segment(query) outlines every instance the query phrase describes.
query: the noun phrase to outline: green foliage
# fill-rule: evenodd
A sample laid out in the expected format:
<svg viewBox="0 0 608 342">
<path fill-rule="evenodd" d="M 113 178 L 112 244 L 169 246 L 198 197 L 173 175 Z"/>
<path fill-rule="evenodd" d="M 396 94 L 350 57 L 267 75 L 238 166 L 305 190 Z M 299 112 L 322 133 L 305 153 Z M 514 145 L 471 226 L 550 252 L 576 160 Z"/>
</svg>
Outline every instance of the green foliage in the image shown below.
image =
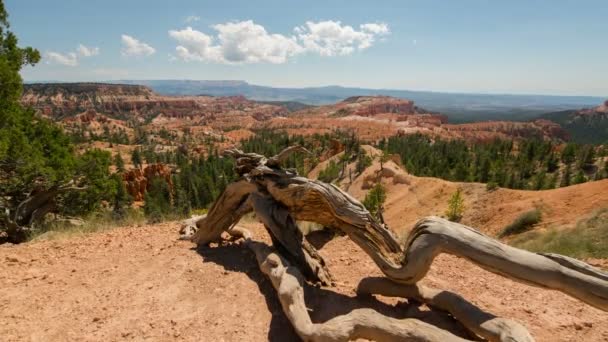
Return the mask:
<svg viewBox="0 0 608 342">
<path fill-rule="evenodd" d="M 377 183 L 367 194 L 362 203 L 374 218 L 379 219 L 379 214 L 382 207 L 386 199 L 386 190 L 381 183 Z"/>
<path fill-rule="evenodd" d="M 142 158 L 141 153 L 139 148 L 136 148 L 132 151 L 131 156 L 131 160 L 133 165 L 137 168 L 141 168 L 142 164 Z"/>
<path fill-rule="evenodd" d="M 109 160 L 109 156 L 104 156 L 95 151 L 77 157 L 71 144 L 71 140 L 60 128 L 49 121 L 36 116 L 33 110 L 22 107 L 19 102 L 22 91 L 22 81 L 19 72 L 23 66 L 36 64 L 40 59 L 40 53 L 31 47 L 19 48 L 16 36 L 8 30 L 8 17 L 3 2 L 0 0 L 0 230 L 6 229 L 4 222 L 12 221 L 17 208 L 32 193 L 41 193 L 66 184 L 71 181 L 88 187 L 85 191 L 62 193 L 60 198 L 51 198 L 45 207 L 61 213 L 85 213 L 95 208 L 108 192 L 106 188 Z"/>
<path fill-rule="evenodd" d="M 486 190 L 489 191 L 493 191 L 497 189 L 498 189 L 498 184 L 494 181 L 489 181 L 486 185 Z"/>
<path fill-rule="evenodd" d="M 355 170 L 357 174 L 361 174 L 367 167 L 371 166 L 372 162 L 372 157 L 368 156 L 364 149 L 360 149 L 358 153 L 357 154 L 357 162 L 355 168 Z"/>
<path fill-rule="evenodd" d="M 448 202 L 448 207 L 445 213 L 449 221 L 458 222 L 461 220 L 464 213 L 465 208 L 464 203 L 464 199 L 462 195 L 462 191 L 459 187 L 450 198 Z"/>
<path fill-rule="evenodd" d="M 124 161 L 120 153 L 117 153 L 114 158 L 114 164 L 119 172 L 124 172 L 125 170 L 125 166 Z"/>
<path fill-rule="evenodd" d="M 499 233 L 498 237 L 501 238 L 511 235 L 518 234 L 526 231 L 530 229 L 534 225 L 538 223 L 542 220 L 542 215 L 540 209 L 534 209 L 520 215 L 510 224 L 503 228 L 503 230 Z"/>
<path fill-rule="evenodd" d="M 145 195 L 144 204 L 144 213 L 150 223 L 155 223 L 160 222 L 167 218 L 172 213 L 171 198 L 171 191 L 167 182 L 163 178 L 157 177 L 152 180 L 150 187 Z"/>
<path fill-rule="evenodd" d="M 499 187 L 537 190 L 553 188 L 557 185 L 557 180 L 561 179 L 559 186 L 569 186 L 573 181 L 582 182 L 587 181 L 585 174 L 591 175 L 590 179 L 601 170 L 593 165 L 598 161 L 594 146 L 570 143 L 565 145 L 561 152 L 557 152 L 560 147 L 551 142 L 538 139 L 526 139 L 517 141 L 497 140 L 488 143 L 471 145 L 461 140 L 443 140 L 439 138 L 433 138 L 419 134 L 400 137 L 392 137 L 386 141 L 380 141 L 390 154 L 398 154 L 407 170 L 414 175 L 434 177 L 455 181 L 494 183 Z M 563 171 L 560 171 L 560 161 L 564 163 Z M 573 174 L 578 176 L 573 180 Z"/>
<path fill-rule="evenodd" d="M 608 209 L 600 209 L 590 217 L 580 220 L 574 228 L 552 228 L 544 232 L 533 231 L 522 234 L 516 238 L 510 243 L 517 247 L 539 253 L 556 253 L 582 259 L 591 258 L 608 258 L 608 223 Z"/>
<path fill-rule="evenodd" d="M 340 171 L 341 170 L 340 165 L 333 160 L 332 161 L 331 159 L 326 168 L 319 172 L 318 180 L 319 180 L 326 183 L 330 183 L 337 179 L 338 179 Z"/>
<path fill-rule="evenodd" d="M 111 153 L 97 149 L 92 149 L 87 151 L 76 160 L 75 174 L 83 178 L 81 183 L 86 189 L 82 191 L 71 192 L 67 194 L 61 199 L 60 203 L 61 213 L 69 215 L 81 215 L 99 209 L 100 201 L 111 201 L 116 190 L 116 184 L 110 175 L 109 168 L 111 164 Z"/>
<path fill-rule="evenodd" d="M 129 209 L 133 201 L 132 197 L 128 193 L 125 187 L 125 184 L 120 174 L 116 173 L 111 176 L 114 188 L 114 194 L 112 204 L 112 217 L 116 220 L 123 220 L 127 215 Z"/>
</svg>

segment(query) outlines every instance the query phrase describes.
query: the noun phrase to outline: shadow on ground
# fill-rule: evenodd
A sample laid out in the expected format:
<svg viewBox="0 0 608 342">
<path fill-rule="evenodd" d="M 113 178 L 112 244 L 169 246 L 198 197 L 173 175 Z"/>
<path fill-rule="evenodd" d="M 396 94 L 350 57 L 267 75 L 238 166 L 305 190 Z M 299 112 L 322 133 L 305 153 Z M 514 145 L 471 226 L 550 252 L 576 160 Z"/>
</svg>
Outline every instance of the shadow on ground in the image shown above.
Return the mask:
<svg viewBox="0 0 608 342">
<path fill-rule="evenodd" d="M 464 327 L 445 312 L 429 308 L 417 302 L 403 300 L 394 305 L 385 303 L 372 296 L 350 296 L 333 291 L 332 288 L 324 288 L 308 284 L 304 285 L 306 305 L 310 310 L 311 319 L 316 323 L 322 323 L 334 317 L 346 314 L 357 308 L 371 308 L 387 316 L 400 319 L 405 318 L 416 318 L 465 338 L 471 338 Z M 296 341 L 300 340 L 289 321 L 283 312 L 275 291 L 269 279 L 259 270 L 254 254 L 250 250 L 238 243 L 228 243 L 213 247 L 206 247 L 192 248 L 202 257 L 204 262 L 211 262 L 222 266 L 225 270 L 244 273 L 257 284 L 260 292 L 264 295 L 268 309 L 272 314 L 268 337 L 268 341 Z"/>
</svg>

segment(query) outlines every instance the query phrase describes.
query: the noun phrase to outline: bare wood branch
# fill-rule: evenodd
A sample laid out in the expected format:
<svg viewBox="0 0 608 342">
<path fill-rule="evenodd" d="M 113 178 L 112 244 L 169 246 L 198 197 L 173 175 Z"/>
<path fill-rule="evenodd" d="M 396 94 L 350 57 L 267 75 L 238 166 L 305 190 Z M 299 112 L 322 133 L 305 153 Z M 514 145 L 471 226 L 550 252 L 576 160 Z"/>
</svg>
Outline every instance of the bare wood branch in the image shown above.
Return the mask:
<svg viewBox="0 0 608 342">
<path fill-rule="evenodd" d="M 299 152 L 311 155 L 313 154 L 308 150 L 302 146 L 298 145 L 293 145 L 295 146 L 290 146 L 284 149 L 276 155 L 268 159 L 265 165 L 272 167 L 280 167 L 280 164 L 288 158 L 291 154 Z"/>
<path fill-rule="evenodd" d="M 386 278 L 365 278 L 360 283 L 357 290 L 358 294 L 378 294 L 390 297 L 412 298 L 436 308 L 447 311 L 466 327 L 474 333 L 483 338 L 493 342 L 510 342 L 515 341 L 530 342 L 534 340 L 526 328 L 517 322 L 509 319 L 498 317 L 483 311 L 460 296 L 454 293 L 426 287 L 419 284 L 413 284 L 409 285 L 397 283 Z"/>
<path fill-rule="evenodd" d="M 237 222 L 247 211 L 252 209 L 246 204 L 250 193 L 256 190 L 256 186 L 245 180 L 242 180 L 229 184 L 226 188 L 214 203 L 206 216 L 197 222 L 198 229 L 191 239 L 194 242 L 200 245 L 206 245 L 211 242 L 219 240 L 222 232 L 227 230 Z"/>
<path fill-rule="evenodd" d="M 284 208 L 277 205 L 277 202 L 267 196 L 263 196 L 257 193 L 252 193 L 250 198 L 254 209 L 258 218 L 262 221 L 273 239 L 273 243 L 277 249 L 283 247 L 286 256 L 300 268 L 309 280 L 318 281 L 325 285 L 331 285 L 332 279 L 323 259 L 313 246 L 306 240 L 288 211 Z"/>
<path fill-rule="evenodd" d="M 253 250 L 261 270 L 269 277 L 276 290 L 284 312 L 294 327 L 298 335 L 305 341 L 346 341 L 360 339 L 367 339 L 381 342 L 386 341 L 467 341 L 444 330 L 415 319 L 398 319 L 387 317 L 371 309 L 355 309 L 348 314 L 336 317 L 324 323 L 312 323 L 305 304 L 303 285 L 304 279 L 298 269 L 291 266 L 287 261 L 264 244 L 250 240 L 247 244 L 249 248 Z"/>
</svg>

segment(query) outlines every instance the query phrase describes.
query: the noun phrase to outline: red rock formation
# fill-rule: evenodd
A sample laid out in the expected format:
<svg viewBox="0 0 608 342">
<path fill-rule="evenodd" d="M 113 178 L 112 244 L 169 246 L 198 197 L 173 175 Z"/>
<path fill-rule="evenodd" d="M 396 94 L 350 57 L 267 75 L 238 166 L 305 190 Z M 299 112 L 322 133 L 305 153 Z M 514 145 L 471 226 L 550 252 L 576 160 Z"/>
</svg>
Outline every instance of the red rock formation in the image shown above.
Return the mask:
<svg viewBox="0 0 608 342">
<path fill-rule="evenodd" d="M 146 191 L 149 190 L 153 179 L 157 177 L 163 178 L 168 184 L 172 192 L 173 190 L 173 185 L 171 177 L 171 169 L 167 165 L 160 163 L 155 164 L 151 164 L 147 166 L 142 170 L 137 168 L 129 170 L 123 174 L 123 178 L 128 193 L 133 197 L 134 201 L 143 201 Z"/>
</svg>

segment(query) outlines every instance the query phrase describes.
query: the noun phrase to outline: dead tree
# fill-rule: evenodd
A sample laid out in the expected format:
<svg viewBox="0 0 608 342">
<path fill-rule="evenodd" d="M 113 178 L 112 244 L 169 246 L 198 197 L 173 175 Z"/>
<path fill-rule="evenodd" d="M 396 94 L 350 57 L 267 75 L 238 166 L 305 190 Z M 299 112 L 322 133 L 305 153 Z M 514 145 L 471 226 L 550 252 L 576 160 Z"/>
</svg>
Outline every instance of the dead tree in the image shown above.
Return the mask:
<svg viewBox="0 0 608 342">
<path fill-rule="evenodd" d="M 87 188 L 75 185 L 76 181 L 72 180 L 64 184 L 52 186 L 48 188 L 40 187 L 36 188 L 27 194 L 24 199 L 16 204 L 14 210 L 9 209 L 12 207 L 7 200 L 0 199 L 0 227 L 4 227 L 7 241 L 13 243 L 20 243 L 26 240 L 28 236 L 35 228 L 35 224 L 43 218 L 47 214 L 53 211 L 57 208 L 57 196 L 70 191 L 81 191 Z"/>
<path fill-rule="evenodd" d="M 251 241 L 249 234 L 245 234 L 247 243 L 254 251 L 263 272 L 268 275 L 277 290 L 285 312 L 299 335 L 306 341 L 340 341 L 358 337 L 387 341 L 409 338 L 416 340 L 432 341 L 459 340 L 421 322 L 398 322 L 371 310 L 355 311 L 320 325 L 311 324 L 301 294 L 300 270 L 308 281 L 330 284 L 332 279 L 323 259 L 301 233 L 296 224 L 296 220 L 311 221 L 343 232 L 373 259 L 387 278 L 369 278 L 362 281 L 358 289 L 358 293 L 375 294 L 412 298 L 448 312 L 472 332 L 482 338 L 492 341 L 532 341 L 530 334 L 519 323 L 484 312 L 456 294 L 424 287 L 418 284 L 428 271 L 435 257 L 443 252 L 465 258 L 491 272 L 531 285 L 558 290 L 602 310 L 608 311 L 608 274 L 572 258 L 553 254 L 538 254 L 511 247 L 485 235 L 472 228 L 437 217 L 428 217 L 419 221 L 412 230 L 404 243 L 400 243 L 387 226 L 376 221 L 361 203 L 334 185 L 301 177 L 294 171 L 281 168 L 280 163 L 293 151 L 307 151 L 300 147 L 290 147 L 276 156 L 269 158 L 235 149 L 226 151 L 226 155 L 236 158 L 236 171 L 242 178 L 228 186 L 215 202 L 207 215 L 190 221 L 190 234 L 184 237 L 200 245 L 220 240 L 223 231 L 241 237 L 244 230 L 235 226 L 244 214 L 254 211 L 261 220 L 271 236 L 276 252 Z"/>
</svg>

